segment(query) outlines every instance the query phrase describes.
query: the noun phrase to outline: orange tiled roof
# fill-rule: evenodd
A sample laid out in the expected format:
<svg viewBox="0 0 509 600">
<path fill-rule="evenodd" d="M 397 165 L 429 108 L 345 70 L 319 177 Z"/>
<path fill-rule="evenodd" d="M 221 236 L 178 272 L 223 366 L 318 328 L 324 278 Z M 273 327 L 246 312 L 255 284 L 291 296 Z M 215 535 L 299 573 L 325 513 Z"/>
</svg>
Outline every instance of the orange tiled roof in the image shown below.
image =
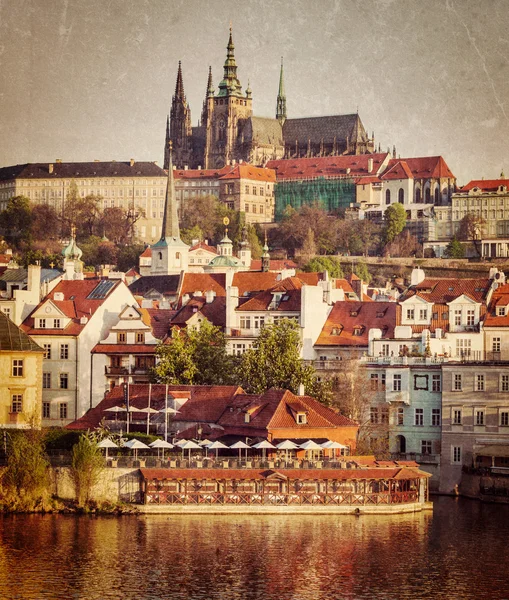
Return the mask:
<svg viewBox="0 0 509 600">
<path fill-rule="evenodd" d="M 409 167 L 405 160 L 398 160 L 396 161 L 392 160 L 389 164 L 388 169 L 382 174 L 380 178 L 381 180 L 412 179 L 414 178 L 412 172 Z"/>
<path fill-rule="evenodd" d="M 226 300 L 225 296 L 216 296 L 211 303 L 207 303 L 205 297 L 194 297 L 174 315 L 170 324 L 185 327 L 192 316 L 198 312 L 211 323 L 216 326 L 222 328 L 226 327 Z"/>
<path fill-rule="evenodd" d="M 140 258 L 151 258 L 152 254 L 152 250 L 150 246 L 148 246 L 142 253 L 140 256 Z"/>
<path fill-rule="evenodd" d="M 84 280 L 68 280 L 60 281 L 54 289 L 47 295 L 24 321 L 21 328 L 30 335 L 42 335 L 55 334 L 67 336 L 74 336 L 80 334 L 86 324 L 80 322 L 82 317 L 90 318 L 115 289 L 121 284 L 121 280 L 107 280 L 112 283 L 104 298 L 87 298 L 100 284 L 104 284 L 104 280 Z M 39 329 L 34 327 L 34 319 L 31 315 L 48 299 L 67 317 L 72 320 L 65 329 L 54 330 L 50 329 Z M 55 293 L 63 293 L 64 300 L 54 300 Z"/>
<path fill-rule="evenodd" d="M 509 189 L 509 179 L 496 179 L 494 180 L 473 180 L 468 183 L 459 190 L 459 192 L 468 192 L 474 188 L 478 188 L 484 192 L 496 192 L 501 185 Z"/>
<path fill-rule="evenodd" d="M 196 251 L 201 249 L 217 255 L 218 253 L 216 247 L 210 245 L 202 241 L 199 241 L 199 242 L 191 247 L 190 246 L 189 252 L 191 252 Z"/>
<path fill-rule="evenodd" d="M 415 180 L 416 179 L 445 178 L 456 179 L 450 170 L 442 156 L 432 156 L 430 157 L 422 157 L 412 158 L 394 159 L 389 162 L 389 168 L 397 162 L 405 161 Z"/>
<path fill-rule="evenodd" d="M 271 168 L 258 167 L 244 163 L 235 166 L 228 172 L 221 176 L 221 180 L 232 179 L 245 179 L 253 181 L 276 182 L 276 172 Z"/>
<path fill-rule="evenodd" d="M 293 261 L 288 259 L 274 260 L 271 259 L 269 263 L 269 271 L 275 271 L 273 272 L 281 271 L 287 269 L 295 269 L 299 266 Z M 262 259 L 252 259 L 250 267 L 251 271 L 260 271 L 262 267 Z"/>
<path fill-rule="evenodd" d="M 397 303 L 385 302 L 367 302 L 341 301 L 335 303 L 314 346 L 368 346 L 368 333 L 371 328 L 377 328 L 384 331 L 384 337 L 393 337 L 395 327 L 397 323 Z"/>
<path fill-rule="evenodd" d="M 416 294 L 427 301 L 435 303 L 445 304 L 450 302 L 464 294 L 468 296 L 477 302 L 483 302 L 491 286 L 491 282 L 489 278 L 462 279 L 460 278 L 425 278 L 422 282 L 408 289 L 399 299 L 400 302 L 405 300 Z"/>
<path fill-rule="evenodd" d="M 268 310 L 270 305 L 273 303 L 275 293 L 282 293 L 283 295 L 278 304 L 272 307 L 271 310 L 284 311 L 300 311 L 301 305 L 301 290 L 303 283 L 301 279 L 295 276 L 286 278 L 278 282 L 268 290 L 262 292 L 250 298 L 239 306 L 237 310 L 246 311 L 253 311 Z"/>
<path fill-rule="evenodd" d="M 154 354 L 157 344 L 148 345 L 150 344 L 104 344 L 98 343 L 91 351 L 91 353 L 98 354 Z"/>
<path fill-rule="evenodd" d="M 226 292 L 225 288 L 226 282 L 226 277 L 224 273 L 198 273 L 186 272 L 184 274 L 179 292 L 179 303 L 181 303 L 182 296 L 186 294 L 191 295 L 199 290 L 203 294 L 207 291 L 214 291 L 217 296 L 225 296 Z"/>
<path fill-rule="evenodd" d="M 498 287 L 493 293 L 484 321 L 484 327 L 509 327 L 509 314 L 503 315 L 496 315 L 496 306 L 506 306 L 509 302 L 509 284 L 505 284 Z"/>
</svg>

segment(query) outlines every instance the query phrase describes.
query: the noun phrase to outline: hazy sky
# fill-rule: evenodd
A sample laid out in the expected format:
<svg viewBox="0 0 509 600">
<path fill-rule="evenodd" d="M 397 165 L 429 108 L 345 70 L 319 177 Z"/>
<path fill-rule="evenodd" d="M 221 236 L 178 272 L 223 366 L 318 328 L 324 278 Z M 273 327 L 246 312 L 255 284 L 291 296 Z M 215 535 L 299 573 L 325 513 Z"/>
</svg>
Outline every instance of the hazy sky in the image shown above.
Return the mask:
<svg viewBox="0 0 509 600">
<path fill-rule="evenodd" d="M 366 128 L 385 149 L 395 144 L 399 155 L 407 157 L 442 154 L 461 184 L 475 178 L 497 178 L 502 168 L 509 175 L 509 0 L 195 0 L 0 0 L 0 165 L 45 161 L 128 160 L 162 160 L 166 118 L 174 89 L 178 60 L 182 61 L 185 91 L 191 107 L 193 124 L 199 119 L 206 88 L 208 65 L 212 65 L 215 87 L 222 77 L 230 19 L 232 23 L 239 78 L 244 88 L 250 79 L 255 116 L 275 116 L 280 57 L 284 55 L 287 110 L 289 117 L 350 113 L 358 110 Z"/>
</svg>

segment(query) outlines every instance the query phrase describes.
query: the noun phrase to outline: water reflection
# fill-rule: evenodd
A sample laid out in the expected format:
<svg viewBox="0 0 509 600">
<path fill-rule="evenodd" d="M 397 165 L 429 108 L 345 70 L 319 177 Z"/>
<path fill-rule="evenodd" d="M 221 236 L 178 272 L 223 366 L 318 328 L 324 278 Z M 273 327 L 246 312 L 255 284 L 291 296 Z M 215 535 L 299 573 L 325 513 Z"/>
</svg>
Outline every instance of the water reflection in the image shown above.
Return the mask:
<svg viewBox="0 0 509 600">
<path fill-rule="evenodd" d="M 150 516 L 136 517 L 8 516 L 0 519 L 0 598 L 30 600 L 76 598 L 91 600 L 100 599 L 262 599 L 295 600 L 384 598 L 507 598 L 509 587 L 507 539 L 509 532 L 509 507 L 484 505 L 475 502 L 441 498 L 436 504 L 434 514 L 383 516 L 230 516 Z"/>
</svg>

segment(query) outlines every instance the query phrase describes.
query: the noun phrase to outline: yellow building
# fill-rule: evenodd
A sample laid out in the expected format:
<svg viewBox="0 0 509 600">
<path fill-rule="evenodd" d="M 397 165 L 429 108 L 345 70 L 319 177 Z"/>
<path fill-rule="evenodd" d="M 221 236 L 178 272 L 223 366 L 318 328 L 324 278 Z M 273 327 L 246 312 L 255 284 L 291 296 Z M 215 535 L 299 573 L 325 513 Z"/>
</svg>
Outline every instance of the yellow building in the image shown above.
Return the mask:
<svg viewBox="0 0 509 600">
<path fill-rule="evenodd" d="M 30 337 L 16 326 L 7 316 L 0 312 L 0 428 L 23 428 L 28 426 L 30 421 L 40 425 L 42 405 L 42 367 L 44 350 L 32 341 Z"/>
</svg>

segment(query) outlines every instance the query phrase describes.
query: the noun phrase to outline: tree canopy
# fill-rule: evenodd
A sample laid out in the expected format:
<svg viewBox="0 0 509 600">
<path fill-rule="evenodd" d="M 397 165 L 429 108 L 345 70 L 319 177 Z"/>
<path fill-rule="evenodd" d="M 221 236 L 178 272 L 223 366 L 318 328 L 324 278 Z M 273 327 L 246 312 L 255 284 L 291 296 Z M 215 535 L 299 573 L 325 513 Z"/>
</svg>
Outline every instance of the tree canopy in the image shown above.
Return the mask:
<svg viewBox="0 0 509 600">
<path fill-rule="evenodd" d="M 396 237 L 399 234 L 403 231 L 406 223 L 406 212 L 402 204 L 398 203 L 394 203 L 387 207 L 384 214 L 384 238 L 386 243 L 391 243 Z"/>
<path fill-rule="evenodd" d="M 343 278 L 344 274 L 339 258 L 332 256 L 317 256 L 310 260 L 302 269 L 306 272 L 322 272 L 327 271 L 331 278 Z"/>
</svg>

